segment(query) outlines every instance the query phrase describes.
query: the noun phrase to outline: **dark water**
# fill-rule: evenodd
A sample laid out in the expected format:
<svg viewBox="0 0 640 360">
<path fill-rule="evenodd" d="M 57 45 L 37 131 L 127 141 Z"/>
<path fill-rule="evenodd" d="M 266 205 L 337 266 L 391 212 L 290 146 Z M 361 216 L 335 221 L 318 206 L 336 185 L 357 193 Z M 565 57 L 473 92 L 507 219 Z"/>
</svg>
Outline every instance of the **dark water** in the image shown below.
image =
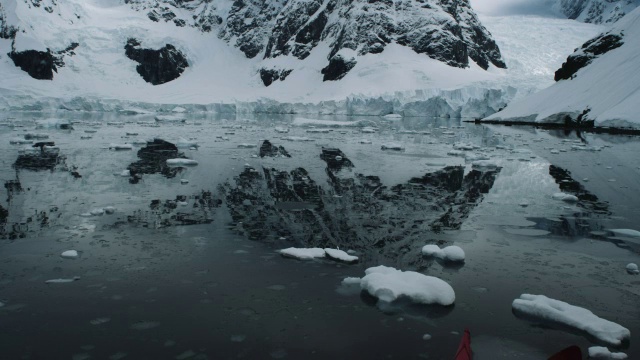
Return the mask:
<svg viewBox="0 0 640 360">
<path fill-rule="evenodd" d="M 44 114 L 10 114 L 13 126 L 0 126 L 0 206 L 0 303 L 0 354 L 2 359 L 170 359 L 283 358 L 452 359 L 464 327 L 471 330 L 477 359 L 540 359 L 574 343 L 585 349 L 592 344 L 582 336 L 530 324 L 513 316 L 510 303 L 522 293 L 542 294 L 586 308 L 631 330 L 631 344 L 624 350 L 632 359 L 640 356 L 634 337 L 640 328 L 640 277 L 625 273 L 625 264 L 640 261 L 640 239 L 615 235 L 607 229 L 640 229 L 638 138 L 620 137 L 541 132 L 528 128 L 478 126 L 445 119 L 325 118 L 329 121 L 359 121 L 358 126 L 344 127 L 334 122 L 301 126 L 297 116 L 193 117 L 184 124 L 165 124 L 155 128 L 152 117 L 61 113 L 54 115 L 74 122 L 74 130 L 35 127 L 34 119 L 52 117 Z M 447 280 L 456 292 L 455 306 L 445 308 L 419 307 L 396 303 L 393 308 L 378 308 L 374 299 L 344 291 L 339 285 L 344 277 L 362 277 L 366 268 L 379 265 L 417 271 Z M 354 250 L 362 261 L 354 266 L 325 261 L 297 261 L 280 257 L 275 250 L 292 246 L 303 247 L 320 246 Z M 454 267 L 420 256 L 420 247 L 432 243 L 461 246 L 468 256 L 464 266 Z M 26 133 L 46 134 L 60 150 L 18 152 L 29 145 L 10 144 L 10 139 L 23 138 Z M 180 146 L 181 138 L 200 145 L 161 149 L 164 155 L 148 156 L 144 142 L 156 137 Z M 165 160 L 177 154 L 199 161 L 197 167 L 167 168 Z M 260 157 L 260 144 L 266 139 L 292 156 Z M 576 204 L 554 200 L 551 195 L 561 190 L 579 197 Z M 491 158 L 499 167 L 472 167 L 473 158 Z M 109 151 L 110 143 L 134 143 L 133 150 Z M 63 259 L 59 254 L 72 248 L 80 252 L 78 259 Z M 473 145 L 477 148 L 452 154 L 454 143 Z M 91 210 L 112 206 L 115 213 L 91 216 Z M 45 280 L 80 277 L 71 283 L 45 284 Z M 402 144 L 404 151 L 381 150 L 382 144 Z M 364 126 L 377 126 L 375 134 L 361 131 Z M 291 129 L 287 134 L 275 131 L 275 127 Z"/>
</svg>

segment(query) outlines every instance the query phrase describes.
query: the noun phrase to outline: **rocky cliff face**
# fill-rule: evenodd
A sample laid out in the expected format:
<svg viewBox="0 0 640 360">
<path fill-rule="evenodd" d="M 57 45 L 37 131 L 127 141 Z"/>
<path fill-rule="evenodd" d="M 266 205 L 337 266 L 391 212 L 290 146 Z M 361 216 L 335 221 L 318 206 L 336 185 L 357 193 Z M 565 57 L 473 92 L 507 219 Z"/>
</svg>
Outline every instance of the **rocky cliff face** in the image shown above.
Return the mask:
<svg viewBox="0 0 640 360">
<path fill-rule="evenodd" d="M 573 78 L 578 70 L 590 64 L 593 60 L 606 53 L 623 45 L 624 32 L 614 33 L 609 32 L 600 35 L 588 41 L 584 44 L 571 55 L 567 59 L 563 64 L 561 68 L 555 72 L 555 81 L 558 81 Z"/>
<path fill-rule="evenodd" d="M 636 0 L 558 0 L 554 7 L 569 18 L 589 23 L 601 24 L 602 23 L 612 23 L 617 21 L 635 8 L 640 5 L 640 1 Z"/>
<path fill-rule="evenodd" d="M 135 10 L 146 11 L 150 20 L 172 22 L 179 26 L 195 26 L 206 32 L 216 31 L 219 37 L 241 50 L 248 58 L 261 57 L 265 59 L 290 56 L 303 60 L 321 43 L 326 43 L 329 47 L 326 57 L 328 62 L 343 49 L 350 49 L 360 56 L 382 52 L 389 43 L 397 43 L 411 48 L 416 52 L 456 67 L 468 67 L 470 58 L 485 70 L 491 64 L 501 68 L 505 67 L 499 50 L 488 31 L 480 23 L 467 0 L 409 0 L 402 1 L 380 0 L 278 0 L 274 1 L 256 0 L 237 0 L 227 7 L 221 6 L 202 0 L 186 1 L 164 0 L 160 1 L 138 0 L 126 0 Z"/>
</svg>

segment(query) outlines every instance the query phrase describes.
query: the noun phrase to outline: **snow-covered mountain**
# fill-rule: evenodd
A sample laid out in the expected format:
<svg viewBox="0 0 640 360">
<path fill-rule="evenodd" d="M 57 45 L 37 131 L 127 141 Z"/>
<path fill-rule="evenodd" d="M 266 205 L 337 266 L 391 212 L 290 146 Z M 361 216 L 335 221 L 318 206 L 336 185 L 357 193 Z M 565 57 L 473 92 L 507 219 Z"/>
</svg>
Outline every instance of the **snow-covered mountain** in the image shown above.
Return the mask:
<svg viewBox="0 0 640 360">
<path fill-rule="evenodd" d="M 572 54 L 555 74 L 557 83 L 550 87 L 519 101 L 509 104 L 506 109 L 487 118 L 487 120 L 499 120 L 534 122 L 563 123 L 567 121 L 587 123 L 593 122 L 599 126 L 640 128 L 640 69 L 640 8 L 637 8 L 619 21 L 608 31 L 586 42 Z"/>
<path fill-rule="evenodd" d="M 392 112 L 410 115 L 476 117 L 491 114 L 513 99 L 550 84 L 554 71 L 570 51 L 596 33 L 597 26 L 559 19 L 515 18 L 482 18 L 500 31 L 498 44 L 509 49 L 509 57 L 504 57 L 494 39 L 471 9 L 468 1 L 434 0 L 391 1 L 333 0 L 223 1 L 219 0 L 163 1 L 138 0 L 1 0 L 0 74 L 0 109 L 11 110 L 37 109 L 112 110 L 135 107 L 161 110 L 163 104 L 192 104 L 195 111 L 267 112 L 382 115 Z"/>
<path fill-rule="evenodd" d="M 553 5 L 555 9 L 569 18 L 589 23 L 601 24 L 602 23 L 612 23 L 617 21 L 640 5 L 640 0 L 556 0 Z"/>
</svg>

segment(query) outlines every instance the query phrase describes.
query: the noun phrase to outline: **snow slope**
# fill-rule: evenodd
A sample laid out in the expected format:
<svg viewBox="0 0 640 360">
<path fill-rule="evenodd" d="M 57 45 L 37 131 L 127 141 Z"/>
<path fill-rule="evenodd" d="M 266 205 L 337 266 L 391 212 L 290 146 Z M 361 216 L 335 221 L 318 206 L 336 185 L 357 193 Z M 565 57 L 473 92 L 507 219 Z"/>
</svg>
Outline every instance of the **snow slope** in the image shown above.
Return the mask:
<svg viewBox="0 0 640 360">
<path fill-rule="evenodd" d="M 487 120 L 502 120 L 557 123 L 563 122 L 568 115 L 574 120 L 587 109 L 586 119 L 593 120 L 597 126 L 623 127 L 640 128 L 640 120 L 637 115 L 640 110 L 640 62 L 636 59 L 640 58 L 640 7 L 616 23 L 608 33 L 613 34 L 621 34 L 624 44 L 597 57 L 588 65 L 577 72 L 572 79 L 560 81 L 550 87 L 519 101 L 513 102 L 504 110 L 488 117 Z"/>
<path fill-rule="evenodd" d="M 133 11 L 130 6 L 116 0 L 69 0 L 56 3 L 51 13 L 30 7 L 23 1 L 3 1 L 7 22 L 11 24 L 39 24 L 23 28 L 18 35 L 17 46 L 60 51 L 74 42 L 80 43 L 73 56 L 64 56 L 65 64 L 51 80 L 35 80 L 14 65 L 11 59 L 5 55 L 11 48 L 11 40 L 0 38 L 0 109 L 24 110 L 29 109 L 117 110 L 130 106 L 129 102 L 157 111 L 155 104 L 214 104 L 196 108 L 210 111 L 253 112 L 302 112 L 332 114 L 382 114 L 393 112 L 409 115 L 486 116 L 513 99 L 523 96 L 552 83 L 552 73 L 571 50 L 598 32 L 600 27 L 567 20 L 536 17 L 482 17 L 481 21 L 493 34 L 503 53 L 508 70 L 490 66 L 487 72 L 471 61 L 468 68 L 452 67 L 400 45 L 389 43 L 382 53 L 359 55 L 356 66 L 341 80 L 323 82 L 320 71 L 327 63 L 326 55 L 331 44 L 320 42 L 303 61 L 291 55 L 267 59 L 249 58 L 242 52 L 214 34 L 189 26 L 179 27 L 170 22 L 151 22 L 144 11 Z M 189 66 L 178 79 L 158 86 L 149 85 L 135 72 L 137 63 L 125 57 L 123 46 L 131 36 L 141 40 L 144 47 L 159 48 L 170 42 L 189 58 Z M 267 88 L 263 85 L 258 72 L 264 66 L 295 69 L 285 81 L 277 81 Z M 190 111 L 197 107 L 186 107 Z"/>
</svg>

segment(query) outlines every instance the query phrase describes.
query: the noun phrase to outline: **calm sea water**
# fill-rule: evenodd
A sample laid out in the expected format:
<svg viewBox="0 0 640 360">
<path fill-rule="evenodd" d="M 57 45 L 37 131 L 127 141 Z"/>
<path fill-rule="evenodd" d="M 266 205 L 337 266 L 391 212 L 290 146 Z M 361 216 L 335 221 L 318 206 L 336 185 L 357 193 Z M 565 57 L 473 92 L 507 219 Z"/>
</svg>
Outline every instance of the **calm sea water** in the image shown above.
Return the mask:
<svg viewBox="0 0 640 360">
<path fill-rule="evenodd" d="M 640 229 L 638 138 L 541 131 L 530 128 L 480 126 L 447 119 L 321 118 L 325 123 L 300 120 L 301 116 L 189 116 L 186 123 L 156 125 L 153 117 L 63 113 L 52 114 L 24 113 L 1 115 L 8 118 L 0 127 L 0 205 L 8 211 L 0 242 L 0 359 L 260 359 L 281 358 L 452 359 L 464 328 L 470 328 L 477 359 L 540 359 L 574 343 L 585 349 L 592 344 L 582 336 L 529 323 L 513 316 L 510 303 L 522 293 L 541 294 L 587 308 L 632 330 L 631 344 L 624 350 L 632 359 L 640 356 L 634 337 L 640 329 L 640 277 L 625 273 L 626 263 L 640 263 L 640 239 L 615 235 L 609 229 Z M 376 306 L 375 299 L 340 288 L 343 277 L 362 277 L 367 267 L 385 265 L 438 277 L 450 283 L 456 292 L 455 306 L 444 308 L 396 304 L 392 308 Z M 135 184 L 120 173 L 141 159 L 137 152 L 155 137 L 174 143 L 197 142 L 198 148 L 180 147 L 181 154 L 199 162 L 197 166 L 145 175 Z M 291 246 L 325 246 L 354 250 L 361 260 L 355 266 L 326 261 L 297 261 L 280 257 L 276 250 Z M 60 150 L 51 168 L 20 162 L 21 149 L 32 146 L 9 143 L 29 133 L 45 134 Z M 460 245 L 466 252 L 466 264 L 454 267 L 420 256 L 421 246 L 431 243 Z M 320 157 L 324 148 L 338 148 L 353 166 L 334 168 Z M 284 148 L 292 157 L 258 157 L 264 139 Z M 62 118 L 73 123 L 73 130 L 50 128 L 36 129 L 36 119 Z M 567 203 L 551 198 L 561 190 L 578 196 L 578 203 Z M 472 161 L 487 158 L 499 168 L 473 168 Z M 132 150 L 110 151 L 111 144 L 135 143 Z M 87 212 L 112 206 L 115 213 L 91 216 Z M 61 258 L 62 251 L 78 250 L 77 259 Z M 76 282 L 47 284 L 47 280 L 76 278 Z M 381 150 L 382 145 L 402 145 L 403 151 Z M 335 121 L 358 123 L 347 127 Z M 363 127 L 376 127 L 372 134 Z"/>
</svg>

